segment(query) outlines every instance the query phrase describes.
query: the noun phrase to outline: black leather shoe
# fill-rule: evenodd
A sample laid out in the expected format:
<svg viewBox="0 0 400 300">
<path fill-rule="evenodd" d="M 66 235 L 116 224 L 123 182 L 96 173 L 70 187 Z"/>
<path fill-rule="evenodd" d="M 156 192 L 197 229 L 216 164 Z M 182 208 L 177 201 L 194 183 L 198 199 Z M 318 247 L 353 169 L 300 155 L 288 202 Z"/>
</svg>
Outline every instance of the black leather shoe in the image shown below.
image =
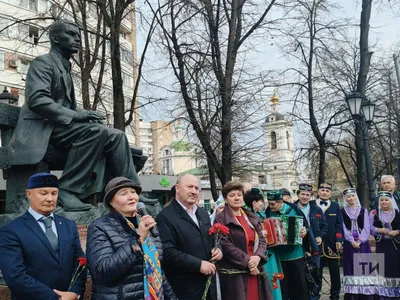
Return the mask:
<svg viewBox="0 0 400 300">
<path fill-rule="evenodd" d="M 81 202 L 79 198 L 74 194 L 64 190 L 61 190 L 60 188 L 58 196 L 58 201 L 64 209 L 65 211 L 74 212 L 85 211 L 89 210 L 94 207 L 90 204 L 85 203 Z"/>
</svg>

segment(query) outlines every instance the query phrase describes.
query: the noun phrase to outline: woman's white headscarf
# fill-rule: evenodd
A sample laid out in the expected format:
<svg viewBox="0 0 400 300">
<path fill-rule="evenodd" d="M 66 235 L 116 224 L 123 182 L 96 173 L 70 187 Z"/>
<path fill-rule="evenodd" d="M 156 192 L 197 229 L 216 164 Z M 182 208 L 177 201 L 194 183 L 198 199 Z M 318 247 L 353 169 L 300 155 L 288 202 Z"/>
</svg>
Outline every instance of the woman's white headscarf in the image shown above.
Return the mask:
<svg viewBox="0 0 400 300">
<path fill-rule="evenodd" d="M 210 217 L 211 225 L 213 225 L 217 214 L 217 209 L 223 205 L 225 205 L 225 201 L 222 195 L 220 196 L 219 197 L 215 203 L 214 210 L 213 214 Z"/>
<path fill-rule="evenodd" d="M 392 207 L 393 210 L 399 210 L 397 203 L 394 198 L 392 193 L 390 192 L 384 191 L 380 191 L 379 193 L 378 191 L 378 196 L 379 200 L 382 198 L 387 198 L 391 199 Z M 379 209 L 381 209 L 381 205 L 380 200 L 379 203 Z"/>
<path fill-rule="evenodd" d="M 350 195 L 354 195 L 356 198 L 356 207 L 361 207 L 361 204 L 358 197 L 356 190 L 353 188 L 348 188 L 344 190 L 343 189 L 344 206 L 344 207 L 348 207 L 349 205 L 347 201 L 347 199 Z"/>
<path fill-rule="evenodd" d="M 348 188 L 344 190 L 343 190 L 344 208 L 344 209 L 349 217 L 352 218 L 354 218 L 350 216 L 356 216 L 354 220 L 356 220 L 361 210 L 361 204 L 358 197 L 356 190 L 353 188 Z M 348 211 L 348 210 L 350 206 L 347 200 L 348 197 L 354 195 L 356 199 L 356 212 L 354 215 Z"/>
</svg>

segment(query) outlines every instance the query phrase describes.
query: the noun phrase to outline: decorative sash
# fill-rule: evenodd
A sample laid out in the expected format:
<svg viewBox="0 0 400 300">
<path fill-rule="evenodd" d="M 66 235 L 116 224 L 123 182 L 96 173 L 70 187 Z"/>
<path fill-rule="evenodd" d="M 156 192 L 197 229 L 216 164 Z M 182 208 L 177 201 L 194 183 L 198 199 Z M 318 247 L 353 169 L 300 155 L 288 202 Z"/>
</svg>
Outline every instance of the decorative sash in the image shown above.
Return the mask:
<svg viewBox="0 0 400 300">
<path fill-rule="evenodd" d="M 164 300 L 163 283 L 161 265 L 159 259 L 159 255 L 156 247 L 151 238 L 147 236 L 144 243 L 142 245 L 143 254 L 144 262 L 143 266 L 144 282 L 144 300 Z M 137 230 L 132 222 L 125 218 L 129 227 L 133 230 L 137 232 Z M 140 223 L 140 218 L 138 215 L 138 223 Z"/>
</svg>

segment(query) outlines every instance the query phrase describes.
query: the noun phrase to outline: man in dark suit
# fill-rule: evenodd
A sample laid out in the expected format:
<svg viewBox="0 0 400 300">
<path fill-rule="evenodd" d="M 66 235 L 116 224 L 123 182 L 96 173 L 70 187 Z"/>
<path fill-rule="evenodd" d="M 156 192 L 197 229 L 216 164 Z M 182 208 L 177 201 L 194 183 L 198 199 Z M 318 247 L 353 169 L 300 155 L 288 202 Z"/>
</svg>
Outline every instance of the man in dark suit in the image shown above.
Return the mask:
<svg viewBox="0 0 400 300">
<path fill-rule="evenodd" d="M 60 182 L 59 201 L 66 211 L 77 211 L 88 210 L 93 206 L 81 202 L 80 200 L 103 190 L 105 183 L 104 173 L 105 159 L 107 164 L 107 169 L 113 177 L 123 176 L 128 178 L 136 184 L 140 183 L 137 175 L 128 141 L 124 132 L 98 124 L 105 118 L 100 113 L 81 109 L 77 107 L 72 78 L 70 72 L 70 59 L 73 54 L 78 52 L 81 40 L 79 28 L 75 23 L 65 20 L 57 20 L 50 26 L 49 33 L 51 48 L 49 53 L 38 57 L 33 60 L 28 71 L 26 81 L 26 92 L 27 102 L 22 108 L 16 128 L 8 146 L 8 150 L 10 165 L 31 165 L 39 163 L 45 156 L 49 144 L 69 152 Z M 98 173 L 94 174 L 95 166 Z"/>
<path fill-rule="evenodd" d="M 158 214 L 156 220 L 164 250 L 163 268 L 170 283 L 178 299 L 183 300 L 201 300 L 205 288 L 208 275 L 216 273 L 216 266 L 210 262 L 210 260 L 217 261 L 222 258 L 222 253 L 220 249 L 214 248 L 213 237 L 207 233 L 211 226 L 208 214 L 204 209 L 197 207 L 199 192 L 199 181 L 195 176 L 186 174 L 178 178 L 176 185 L 176 198 Z M 208 300 L 212 300 L 216 299 L 215 290 L 212 288 L 207 297 Z"/>
<path fill-rule="evenodd" d="M 317 206 L 314 201 L 310 202 L 311 196 L 313 190 L 312 185 L 305 183 L 301 183 L 299 186 L 298 200 L 295 202 L 303 213 L 309 226 L 310 230 L 310 238 L 313 239 L 318 247 L 318 251 L 310 254 L 313 260 L 320 269 L 320 262 L 322 250 L 322 240 L 327 236 L 328 227 L 326 219 L 322 209 Z M 312 291 L 309 290 L 311 300 L 315 299 L 319 299 L 319 295 L 321 287 L 319 283 L 317 288 L 316 286 Z"/>
<path fill-rule="evenodd" d="M 341 286 L 339 265 L 340 257 L 340 250 L 342 249 L 343 237 L 343 219 L 339 205 L 339 204 L 330 200 L 332 192 L 332 184 L 328 183 L 321 183 L 318 192 L 319 199 L 310 203 L 315 202 L 316 205 L 322 209 L 328 224 L 328 233 L 322 241 L 322 251 L 320 271 L 322 276 L 324 266 L 327 261 L 328 264 L 331 281 L 330 300 L 339 300 Z"/>
<path fill-rule="evenodd" d="M 75 300 L 84 295 L 87 273 L 86 268 L 80 267 L 79 271 L 83 269 L 75 281 L 71 283 L 73 276 L 79 265 L 79 258 L 85 258 L 81 247 L 78 232 L 74 222 L 53 213 L 57 203 L 58 187 L 58 178 L 51 174 L 42 173 L 31 176 L 26 194 L 30 203 L 28 212 L 0 228 L 0 267 L 5 281 L 11 291 L 12 300 Z"/>
</svg>

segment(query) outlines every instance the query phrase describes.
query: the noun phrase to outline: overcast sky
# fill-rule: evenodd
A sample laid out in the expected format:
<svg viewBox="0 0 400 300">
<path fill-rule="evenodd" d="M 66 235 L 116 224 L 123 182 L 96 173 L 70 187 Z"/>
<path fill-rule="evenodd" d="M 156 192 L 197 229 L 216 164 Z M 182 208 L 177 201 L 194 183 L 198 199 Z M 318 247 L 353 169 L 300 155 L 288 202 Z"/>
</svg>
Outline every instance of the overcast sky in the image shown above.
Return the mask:
<svg viewBox="0 0 400 300">
<path fill-rule="evenodd" d="M 376 52 L 379 51 L 379 56 L 383 55 L 392 56 L 396 45 L 398 45 L 400 40 L 400 15 L 398 11 L 394 11 L 391 7 L 382 5 L 378 7 L 375 1 L 373 1 L 373 12 L 371 18 L 370 42 L 371 50 Z M 257 48 L 257 53 L 253 54 L 246 59 L 253 59 L 253 64 L 257 64 L 260 69 L 282 69 L 287 64 L 287 60 L 274 42 L 268 40 Z M 358 23 L 359 25 L 361 6 L 361 1 L 349 0 L 339 0 L 335 1 L 342 7 L 341 15 L 349 18 L 354 21 L 354 27 L 349 29 L 349 35 L 357 36 L 359 31 Z M 145 73 L 148 77 L 164 83 L 168 81 L 168 77 L 173 78 L 173 74 L 167 74 L 158 71 L 150 73 L 149 68 L 167 63 L 167 57 L 163 57 L 152 48 L 150 47 L 147 56 L 147 61 L 148 65 L 145 69 Z M 141 110 L 140 115 L 146 121 L 169 118 L 170 114 L 167 109 L 171 109 L 170 103 L 157 103 L 157 105 L 149 106 Z M 143 85 L 141 90 L 143 95 L 148 94 L 154 97 L 163 97 L 167 94 L 163 90 Z M 138 55 L 141 55 L 144 42 L 144 33 L 140 29 L 140 22 L 138 22 L 138 33 L 137 37 L 138 43 Z M 291 104 L 286 102 L 286 104 L 283 98 L 282 111 L 291 111 Z M 136 3 L 139 9 L 143 9 L 145 4 L 139 1 Z M 269 102 L 269 99 L 264 100 Z M 385 2 L 390 3 L 388 0 Z"/>
</svg>

